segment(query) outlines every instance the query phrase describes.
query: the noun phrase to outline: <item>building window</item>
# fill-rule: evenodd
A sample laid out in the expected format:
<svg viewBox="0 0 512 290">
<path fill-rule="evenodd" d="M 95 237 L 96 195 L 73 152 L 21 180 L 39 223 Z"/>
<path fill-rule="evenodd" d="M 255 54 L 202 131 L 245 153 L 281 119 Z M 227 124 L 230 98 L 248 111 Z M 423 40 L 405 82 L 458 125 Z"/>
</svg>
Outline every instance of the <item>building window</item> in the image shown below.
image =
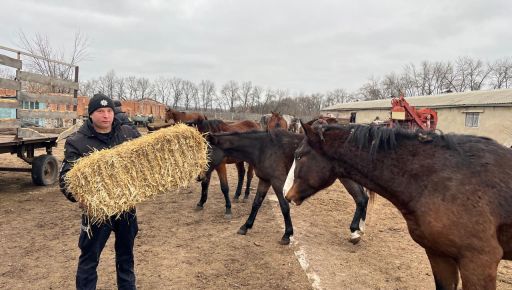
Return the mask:
<svg viewBox="0 0 512 290">
<path fill-rule="evenodd" d="M 465 123 L 465 127 L 478 127 L 479 125 L 479 114 L 481 113 L 475 112 L 467 112 L 466 114 Z"/>
<path fill-rule="evenodd" d="M 350 114 L 350 118 L 349 122 L 352 123 L 356 123 L 356 114 L 358 113 L 354 112 L 351 112 Z"/>
</svg>

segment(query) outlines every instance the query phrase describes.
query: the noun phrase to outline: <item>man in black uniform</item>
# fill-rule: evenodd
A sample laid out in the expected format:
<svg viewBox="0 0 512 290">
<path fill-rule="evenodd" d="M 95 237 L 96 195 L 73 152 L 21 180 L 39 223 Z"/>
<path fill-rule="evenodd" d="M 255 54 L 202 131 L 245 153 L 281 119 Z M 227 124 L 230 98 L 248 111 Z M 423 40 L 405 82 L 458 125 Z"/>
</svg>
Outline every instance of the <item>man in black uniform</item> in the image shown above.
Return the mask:
<svg viewBox="0 0 512 290">
<path fill-rule="evenodd" d="M 117 284 L 119 289 L 136 289 L 135 281 L 133 247 L 138 228 L 135 209 L 121 214 L 119 220 L 112 216 L 107 222 L 100 224 L 89 224 L 89 220 L 85 210 L 83 211 L 80 235 L 78 244 L 81 251 L 76 277 L 76 289 L 95 289 L 98 277 L 96 269 L 98 265 L 101 253 L 112 231 L 115 233 L 116 268 L 117 274 Z M 103 94 L 96 94 L 90 99 L 88 110 L 89 118 L 76 133 L 68 138 L 65 144 L 65 156 L 60 173 L 60 184 L 61 190 L 70 201 L 77 202 L 72 193 L 68 191 L 65 181 L 65 176 L 76 160 L 90 153 L 94 150 L 100 150 L 113 147 L 126 141 L 140 136 L 139 132 L 126 125 L 122 125 L 120 121 L 114 118 L 114 104 L 112 100 Z M 85 207 L 80 204 L 81 209 Z"/>
<path fill-rule="evenodd" d="M 135 130 L 137 130 L 136 126 L 134 124 L 128 117 L 126 113 L 122 111 L 122 105 L 121 101 L 117 100 L 115 100 L 113 101 L 114 105 L 114 117 L 123 125 L 128 125 L 134 129 Z"/>
</svg>

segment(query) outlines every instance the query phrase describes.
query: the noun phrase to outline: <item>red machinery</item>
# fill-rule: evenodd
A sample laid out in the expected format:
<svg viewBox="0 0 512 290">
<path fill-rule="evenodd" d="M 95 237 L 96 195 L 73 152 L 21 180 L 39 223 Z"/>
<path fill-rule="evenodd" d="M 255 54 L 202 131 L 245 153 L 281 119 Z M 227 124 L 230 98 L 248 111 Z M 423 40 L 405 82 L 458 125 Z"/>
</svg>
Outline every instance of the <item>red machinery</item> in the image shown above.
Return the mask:
<svg viewBox="0 0 512 290">
<path fill-rule="evenodd" d="M 437 112 L 429 108 L 417 109 L 409 104 L 405 99 L 403 95 L 399 96 L 401 97 L 396 98 L 396 97 L 391 100 L 391 115 L 390 126 L 394 127 L 398 125 L 403 128 L 413 130 L 419 128 L 428 131 L 432 131 L 436 129 L 438 119 Z"/>
</svg>

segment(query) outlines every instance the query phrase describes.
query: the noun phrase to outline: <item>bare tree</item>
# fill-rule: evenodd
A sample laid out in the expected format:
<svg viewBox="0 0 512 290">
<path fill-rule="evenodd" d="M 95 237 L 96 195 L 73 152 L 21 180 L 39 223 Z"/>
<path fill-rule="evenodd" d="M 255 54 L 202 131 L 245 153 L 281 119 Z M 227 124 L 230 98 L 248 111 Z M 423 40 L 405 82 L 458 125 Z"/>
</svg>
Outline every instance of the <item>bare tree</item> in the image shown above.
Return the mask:
<svg viewBox="0 0 512 290">
<path fill-rule="evenodd" d="M 234 110 L 238 103 L 240 99 L 240 88 L 237 82 L 232 80 L 231 80 L 223 86 L 221 90 L 222 102 L 223 102 L 228 105 L 227 106 L 230 112 L 234 112 Z"/>
<path fill-rule="evenodd" d="M 125 78 L 121 77 L 117 78 L 116 77 L 115 88 L 115 93 L 118 100 L 125 100 L 126 98 L 126 83 Z"/>
<path fill-rule="evenodd" d="M 270 107 L 271 104 L 275 99 L 276 98 L 274 90 L 271 88 L 267 88 L 264 93 L 264 99 L 260 109 L 262 110 L 260 112 L 261 114 L 270 112 L 270 111 L 274 109 Z"/>
<path fill-rule="evenodd" d="M 212 81 L 206 80 L 202 80 L 199 85 L 199 97 L 201 101 L 203 111 L 204 110 L 205 111 L 213 107 L 213 100 L 215 96 L 215 85 Z"/>
<path fill-rule="evenodd" d="M 173 101 L 173 105 L 172 103 L 173 108 L 177 108 L 178 105 L 182 97 L 183 93 L 183 84 L 182 86 L 183 80 L 179 78 L 173 77 L 170 81 L 170 85 L 172 93 Z"/>
<path fill-rule="evenodd" d="M 139 88 L 137 82 L 137 78 L 134 76 L 130 76 L 126 79 L 127 83 L 128 95 L 128 99 L 132 100 L 137 98 L 138 96 Z"/>
<path fill-rule="evenodd" d="M 189 108 L 194 97 L 194 95 L 197 95 L 197 88 L 196 86 L 193 82 L 186 80 L 182 82 L 183 96 L 183 102 L 185 109 L 185 110 L 189 110 Z"/>
<path fill-rule="evenodd" d="M 240 92 L 240 102 L 241 110 L 244 112 L 248 112 L 250 107 L 251 99 L 252 86 L 252 82 L 248 81 L 241 83 Z"/>
<path fill-rule="evenodd" d="M 110 70 L 106 75 L 99 78 L 100 86 L 102 92 L 111 98 L 113 98 L 114 97 L 114 93 L 116 82 L 115 70 Z"/>
<path fill-rule="evenodd" d="M 19 46 L 24 50 L 32 54 L 46 58 L 42 59 L 29 57 L 28 62 L 24 62 L 26 65 L 25 69 L 28 69 L 43 75 L 65 79 L 73 79 L 73 67 L 59 64 L 49 61 L 50 60 L 55 60 L 69 63 L 75 65 L 86 59 L 87 55 L 88 43 L 87 38 L 79 31 L 75 33 L 72 51 L 68 56 L 64 51 L 59 50 L 52 46 L 50 41 L 46 35 L 36 33 L 33 38 L 29 38 L 22 30 L 18 35 L 19 41 Z M 53 87 L 49 89 L 53 92 L 64 92 L 63 90 Z"/>
<path fill-rule="evenodd" d="M 84 82 L 80 82 L 79 91 L 79 93 L 80 95 L 92 97 L 98 90 L 98 80 L 94 79 L 92 79 Z"/>
<path fill-rule="evenodd" d="M 154 81 L 154 86 L 155 92 L 157 96 L 157 100 L 158 100 L 162 103 L 167 105 L 172 94 L 170 80 L 165 78 L 161 77 Z"/>
<path fill-rule="evenodd" d="M 490 80 L 490 86 L 494 89 L 509 88 L 512 84 L 512 58 L 508 57 L 506 58 L 500 59 L 496 61 L 491 65 Z"/>
<path fill-rule="evenodd" d="M 153 93 L 151 84 L 148 78 L 147 78 L 142 77 L 137 79 L 137 85 L 140 97 L 140 99 L 151 97 L 152 93 Z"/>
<path fill-rule="evenodd" d="M 359 90 L 360 94 L 362 95 L 365 100 L 375 100 L 387 98 L 383 94 L 380 87 L 378 79 L 371 77 Z"/>
<path fill-rule="evenodd" d="M 256 113 L 257 107 L 260 107 L 261 97 L 263 90 L 260 86 L 258 86 L 254 85 L 251 91 L 251 110 Z"/>
<path fill-rule="evenodd" d="M 480 90 L 484 84 L 484 83 L 491 72 L 490 66 L 485 67 L 482 61 L 473 59 L 469 57 L 459 57 L 455 63 L 455 70 L 456 76 L 453 83 L 453 88 L 457 91 L 462 92 L 468 90 Z"/>
<path fill-rule="evenodd" d="M 350 101 L 351 99 L 352 101 L 352 96 L 343 89 L 335 89 L 335 90 L 327 92 L 326 97 L 322 105 L 322 107 L 326 107 L 341 103 L 345 103 Z"/>
</svg>

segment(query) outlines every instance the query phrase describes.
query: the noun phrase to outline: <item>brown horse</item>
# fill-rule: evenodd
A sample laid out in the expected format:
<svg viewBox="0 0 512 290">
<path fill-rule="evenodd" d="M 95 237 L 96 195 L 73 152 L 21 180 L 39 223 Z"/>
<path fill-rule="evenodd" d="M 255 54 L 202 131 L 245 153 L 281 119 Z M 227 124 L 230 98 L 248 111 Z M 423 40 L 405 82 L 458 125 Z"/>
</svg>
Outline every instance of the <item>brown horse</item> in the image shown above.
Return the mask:
<svg viewBox="0 0 512 290">
<path fill-rule="evenodd" d="M 394 128 L 357 125 L 329 125 L 314 129 L 304 124 L 306 136 L 299 149 L 295 152 L 296 168 L 292 187 L 286 194 L 286 199 L 299 205 L 305 199 L 329 185 L 338 177 L 348 177 L 381 195 L 395 205 L 405 218 L 411 237 L 425 249 L 430 262 L 437 289 L 457 289 L 459 271 L 464 289 L 495 289 L 498 264 L 501 259 L 512 260 L 512 250 L 512 151 L 487 138 L 462 135 L 441 135 L 430 132 L 412 132 Z"/>
<path fill-rule="evenodd" d="M 173 120 L 175 124 L 176 123 L 181 122 L 194 121 L 207 120 L 207 118 L 205 114 L 194 112 L 189 112 L 191 113 L 177 111 L 167 106 L 166 111 L 165 118 L 165 122 L 168 124 L 169 120 Z"/>
<path fill-rule="evenodd" d="M 208 189 L 212 172 L 216 170 L 220 181 L 221 190 L 225 198 L 226 208 L 225 212 L 226 218 L 231 218 L 232 213 L 231 208 L 231 204 L 229 196 L 229 187 L 227 177 L 226 164 L 236 164 L 238 175 L 238 182 L 233 201 L 238 202 L 242 189 L 245 172 L 244 162 L 233 158 L 224 158 L 224 156 L 213 166 L 209 166 L 209 169 L 200 177 L 202 190 L 201 191 L 201 198 L 197 205 L 197 209 L 203 209 L 208 197 Z M 253 130 L 259 130 L 260 126 L 255 122 L 247 120 L 228 124 L 220 120 L 198 120 L 186 122 L 186 124 L 196 126 L 201 133 L 237 132 L 241 132 Z M 246 188 L 244 195 L 243 202 L 247 201 L 250 191 L 250 186 L 254 173 L 254 168 L 250 163 L 248 166 Z M 219 156 L 215 152 L 215 148 L 210 148 L 209 153 L 210 159 L 212 155 Z"/>
<path fill-rule="evenodd" d="M 259 178 L 259 182 L 251 213 L 245 224 L 241 227 L 238 233 L 244 235 L 253 225 L 258 211 L 265 197 L 270 186 L 272 186 L 278 198 L 285 223 L 285 232 L 281 240 L 281 244 L 288 244 L 293 233 L 293 229 L 288 204 L 284 199 L 283 192 L 283 186 L 293 161 L 293 154 L 305 136 L 280 129 L 267 132 L 251 132 L 220 134 L 211 134 L 210 139 L 214 154 L 211 155 L 211 165 L 215 166 L 225 156 L 229 156 L 246 161 L 254 165 L 256 174 Z M 353 233 L 359 235 L 364 223 L 368 201 L 368 197 L 362 186 L 347 179 L 340 180 L 356 202 L 356 211 L 350 228 Z M 356 243 L 360 238 L 352 235 L 351 242 Z"/>
<path fill-rule="evenodd" d="M 266 131 L 273 129 L 283 129 L 287 130 L 288 128 L 288 124 L 284 117 L 278 112 L 271 112 L 271 115 L 267 123 Z"/>
</svg>

